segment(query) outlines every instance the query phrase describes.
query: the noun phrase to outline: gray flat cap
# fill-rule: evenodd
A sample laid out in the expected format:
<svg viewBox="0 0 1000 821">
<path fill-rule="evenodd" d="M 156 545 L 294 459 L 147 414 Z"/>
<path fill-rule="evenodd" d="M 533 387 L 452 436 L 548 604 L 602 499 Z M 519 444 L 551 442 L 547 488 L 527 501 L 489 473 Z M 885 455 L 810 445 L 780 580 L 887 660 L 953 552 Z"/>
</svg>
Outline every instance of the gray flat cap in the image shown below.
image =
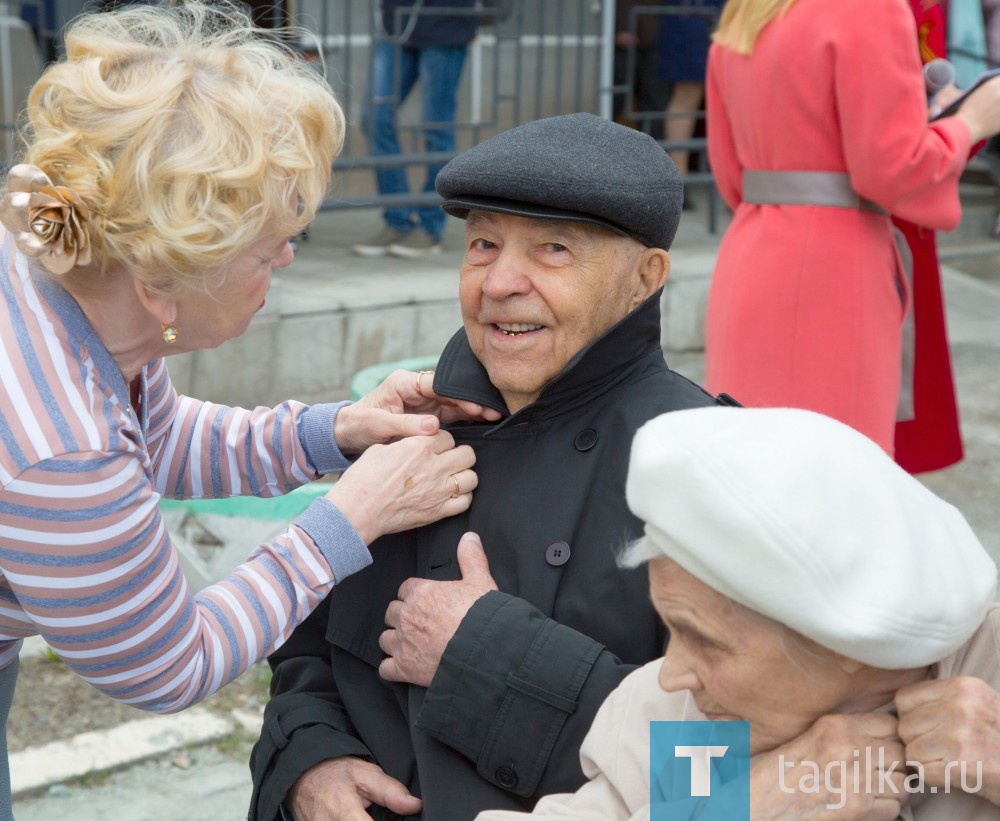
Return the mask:
<svg viewBox="0 0 1000 821">
<path fill-rule="evenodd" d="M 577 113 L 532 121 L 492 137 L 459 154 L 442 168 L 435 181 L 446 212 L 463 219 L 474 209 L 595 224 L 654 247 L 669 249 L 676 233 L 682 207 L 683 189 L 681 177 L 665 150 L 649 135 L 588 113 Z"/>
</svg>

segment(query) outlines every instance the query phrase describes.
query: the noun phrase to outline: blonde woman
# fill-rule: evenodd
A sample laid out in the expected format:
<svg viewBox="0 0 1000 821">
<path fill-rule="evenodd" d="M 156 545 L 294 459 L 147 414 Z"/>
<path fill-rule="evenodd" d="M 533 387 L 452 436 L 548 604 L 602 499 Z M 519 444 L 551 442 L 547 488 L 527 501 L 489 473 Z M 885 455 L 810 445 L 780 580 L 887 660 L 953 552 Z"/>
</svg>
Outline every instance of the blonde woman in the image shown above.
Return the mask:
<svg viewBox="0 0 1000 821">
<path fill-rule="evenodd" d="M 438 403 L 428 380 L 399 371 L 360 403 L 305 406 L 296 402 L 244 411 L 177 395 L 163 357 L 219 344 L 243 332 L 265 299 L 273 270 L 293 261 L 288 239 L 308 224 L 323 199 L 344 134 L 343 113 L 321 76 L 270 38 L 263 37 L 236 7 L 191 1 L 177 7 L 137 6 L 79 17 L 65 33 L 66 57 L 46 70 L 29 96 L 22 163 L 10 170 L 0 208 L 0 512 L 0 700 L 5 724 L 22 638 L 40 633 L 75 672 L 111 697 L 145 710 L 174 712 L 207 697 L 281 643 L 338 581 L 372 562 L 366 545 L 382 534 L 417 526 L 466 510 L 476 483 L 471 448 L 458 447 L 438 425 L 479 406 Z M 158 499 L 281 494 L 330 471 L 345 471 L 341 479 L 271 543 L 261 545 L 228 578 L 194 596 L 187 586 L 158 508 Z M 0 818 L 10 818 L 9 784 L 0 784 Z"/>
<path fill-rule="evenodd" d="M 927 228 L 950 230 L 961 220 L 958 183 L 972 144 L 1000 130 L 1000 79 L 982 86 L 951 116 L 930 122 L 914 19 L 906 0 L 728 0 L 709 54 L 706 103 L 709 158 L 723 199 L 736 212 L 720 246 L 709 297 L 706 346 L 708 390 L 725 391 L 747 406 L 794 406 L 822 412 L 857 428 L 892 454 L 896 419 L 911 416 L 908 388 L 912 350 L 904 344 L 904 320 L 911 304 L 905 261 L 897 248 L 888 212 Z"/>
</svg>

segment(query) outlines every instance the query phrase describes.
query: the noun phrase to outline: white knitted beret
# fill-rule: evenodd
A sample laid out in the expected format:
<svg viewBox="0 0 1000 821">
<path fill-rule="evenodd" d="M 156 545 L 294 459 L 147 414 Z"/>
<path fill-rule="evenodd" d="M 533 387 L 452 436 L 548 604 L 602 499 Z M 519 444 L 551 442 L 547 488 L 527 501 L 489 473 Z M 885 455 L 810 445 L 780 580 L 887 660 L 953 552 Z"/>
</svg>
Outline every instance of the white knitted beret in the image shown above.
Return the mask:
<svg viewBox="0 0 1000 821">
<path fill-rule="evenodd" d="M 908 474 L 870 439 L 834 419 L 806 410 L 712 407 L 666 413 L 642 425 L 633 441 L 626 491 L 629 508 L 646 523 L 646 534 L 662 552 L 713 589 L 843 655 L 879 668 L 900 669 L 927 665 L 948 656 L 968 640 L 980 624 L 995 595 L 998 570 L 960 513 Z"/>
</svg>

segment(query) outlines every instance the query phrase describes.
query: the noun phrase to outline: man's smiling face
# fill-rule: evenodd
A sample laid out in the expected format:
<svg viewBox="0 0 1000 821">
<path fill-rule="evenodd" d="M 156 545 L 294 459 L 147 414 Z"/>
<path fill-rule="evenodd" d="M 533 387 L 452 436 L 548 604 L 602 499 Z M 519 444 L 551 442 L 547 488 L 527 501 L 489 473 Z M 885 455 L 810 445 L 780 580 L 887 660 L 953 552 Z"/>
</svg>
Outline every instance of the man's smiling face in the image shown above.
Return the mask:
<svg viewBox="0 0 1000 821">
<path fill-rule="evenodd" d="M 501 213 L 472 210 L 466 221 L 466 252 L 461 270 L 460 299 L 464 324 L 469 343 L 513 413 L 535 401 L 544 386 L 564 369 L 573 356 L 630 312 L 643 298 L 637 263 L 645 247 L 636 241 L 584 223 L 521 217 Z"/>
</svg>

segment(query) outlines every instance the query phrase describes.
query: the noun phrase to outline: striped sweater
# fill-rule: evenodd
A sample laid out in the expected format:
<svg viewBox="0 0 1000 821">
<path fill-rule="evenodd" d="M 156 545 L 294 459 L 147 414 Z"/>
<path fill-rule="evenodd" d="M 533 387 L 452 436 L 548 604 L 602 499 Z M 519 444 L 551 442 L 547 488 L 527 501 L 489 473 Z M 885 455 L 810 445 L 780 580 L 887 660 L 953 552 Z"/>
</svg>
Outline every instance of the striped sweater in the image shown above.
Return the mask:
<svg viewBox="0 0 1000 821">
<path fill-rule="evenodd" d="M 38 634 L 85 680 L 118 701 L 156 712 L 177 711 L 208 696 L 282 643 L 339 579 L 371 563 L 367 548 L 339 511 L 323 498 L 314 502 L 281 536 L 256 548 L 228 577 L 195 595 L 188 587 L 158 508 L 159 497 L 192 498 L 282 494 L 322 474 L 346 469 L 348 463 L 333 443 L 333 421 L 341 405 L 306 406 L 295 402 L 251 411 L 198 401 L 176 394 L 163 359 L 150 362 L 142 373 L 139 413 L 133 411 L 125 381 L 71 295 L 15 250 L 11 238 L 0 228 L 0 662 L 2 667 L 14 659 L 25 636 Z"/>
</svg>

